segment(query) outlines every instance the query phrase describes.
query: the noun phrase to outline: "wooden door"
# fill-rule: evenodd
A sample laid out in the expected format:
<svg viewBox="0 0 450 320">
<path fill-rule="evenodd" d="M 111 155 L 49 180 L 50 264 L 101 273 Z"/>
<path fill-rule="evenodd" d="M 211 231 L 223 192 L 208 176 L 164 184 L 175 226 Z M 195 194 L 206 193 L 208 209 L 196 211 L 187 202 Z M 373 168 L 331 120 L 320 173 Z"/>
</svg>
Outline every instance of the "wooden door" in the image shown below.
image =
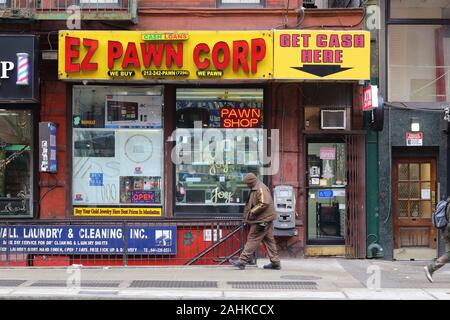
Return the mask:
<svg viewBox="0 0 450 320">
<path fill-rule="evenodd" d="M 397 159 L 393 161 L 393 189 L 392 198 L 394 225 L 394 249 L 413 247 L 435 249 L 437 245 L 436 238 L 436 231 L 432 224 L 431 218 L 431 214 L 435 207 L 437 198 L 436 187 L 436 160 L 431 158 L 417 159 L 408 158 L 406 159 Z"/>
</svg>

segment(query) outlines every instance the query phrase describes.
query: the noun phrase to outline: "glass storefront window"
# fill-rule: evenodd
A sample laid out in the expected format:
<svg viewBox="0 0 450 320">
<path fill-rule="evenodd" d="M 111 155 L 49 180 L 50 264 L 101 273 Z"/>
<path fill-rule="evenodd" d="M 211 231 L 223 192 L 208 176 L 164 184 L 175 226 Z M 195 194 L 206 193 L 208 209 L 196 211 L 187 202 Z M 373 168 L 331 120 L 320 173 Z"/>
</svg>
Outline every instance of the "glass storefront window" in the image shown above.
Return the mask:
<svg viewBox="0 0 450 320">
<path fill-rule="evenodd" d="M 394 102 L 435 102 L 450 101 L 450 26 L 432 25 L 388 25 L 388 89 L 389 101 Z"/>
<path fill-rule="evenodd" d="M 0 217 L 32 217 L 32 211 L 31 201 L 32 197 L 32 179 L 33 175 L 32 154 L 32 132 L 33 128 L 31 111 L 25 110 L 20 110 L 0 109 Z"/>
<path fill-rule="evenodd" d="M 323 143 L 308 143 L 308 183 L 309 187 L 308 200 L 308 242 L 312 244 L 325 242 L 335 244 L 339 244 L 344 243 L 345 231 L 346 191 L 347 180 L 346 179 L 346 169 L 345 164 L 346 160 L 345 149 L 345 144 L 340 142 L 331 142 Z"/>
<path fill-rule="evenodd" d="M 263 89 L 178 89 L 176 105 L 177 131 L 176 135 L 178 160 L 175 169 L 175 214 L 209 214 L 216 215 L 241 214 L 247 198 L 249 191 L 242 179 L 247 173 L 252 172 L 260 176 L 262 165 L 262 156 L 264 138 L 263 131 Z"/>
<path fill-rule="evenodd" d="M 390 0 L 390 18 L 399 19 L 446 19 L 450 18 L 450 0 Z"/>
<path fill-rule="evenodd" d="M 89 206 L 161 206 L 163 201 L 163 126 L 162 107 L 163 103 L 162 88 L 87 86 L 75 86 L 73 90 L 73 113 L 72 117 L 73 137 L 73 174 L 72 197 L 74 205 Z"/>
</svg>

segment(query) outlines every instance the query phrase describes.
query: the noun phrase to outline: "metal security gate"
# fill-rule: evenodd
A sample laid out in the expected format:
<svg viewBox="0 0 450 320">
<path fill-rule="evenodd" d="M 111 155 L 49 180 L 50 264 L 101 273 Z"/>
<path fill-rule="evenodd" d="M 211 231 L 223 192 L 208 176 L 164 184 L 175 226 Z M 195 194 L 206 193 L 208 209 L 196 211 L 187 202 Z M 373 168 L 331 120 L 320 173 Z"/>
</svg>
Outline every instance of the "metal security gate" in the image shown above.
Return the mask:
<svg viewBox="0 0 450 320">
<path fill-rule="evenodd" d="M 346 164 L 348 180 L 346 203 L 346 235 L 345 239 L 346 253 L 346 258 L 365 258 L 366 254 L 366 245 L 365 241 L 366 233 L 365 186 L 365 134 L 357 134 L 355 135 L 347 135 L 345 138 L 347 153 L 347 162 Z"/>
</svg>

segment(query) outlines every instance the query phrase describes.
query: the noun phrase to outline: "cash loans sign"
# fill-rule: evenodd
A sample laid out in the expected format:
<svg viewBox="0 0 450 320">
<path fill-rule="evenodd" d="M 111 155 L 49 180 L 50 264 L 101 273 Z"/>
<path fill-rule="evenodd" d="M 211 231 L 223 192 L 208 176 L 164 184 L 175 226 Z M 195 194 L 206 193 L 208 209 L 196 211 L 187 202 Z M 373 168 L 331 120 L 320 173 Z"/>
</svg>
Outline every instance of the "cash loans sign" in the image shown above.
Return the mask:
<svg viewBox="0 0 450 320">
<path fill-rule="evenodd" d="M 274 78 L 279 79 L 306 79 L 327 80 L 331 79 L 336 80 L 366 80 L 370 79 L 370 33 L 366 31 L 321 31 L 285 30 L 276 30 L 274 33 Z"/>
<path fill-rule="evenodd" d="M 195 80 L 207 78 L 242 79 L 259 79 L 270 78 L 272 71 L 272 40 L 269 32 L 255 31 L 203 31 L 175 32 L 117 31 L 59 31 L 59 79 L 82 79 L 105 80 L 116 79 L 139 80 L 151 78 L 158 79 L 182 79 Z"/>
</svg>

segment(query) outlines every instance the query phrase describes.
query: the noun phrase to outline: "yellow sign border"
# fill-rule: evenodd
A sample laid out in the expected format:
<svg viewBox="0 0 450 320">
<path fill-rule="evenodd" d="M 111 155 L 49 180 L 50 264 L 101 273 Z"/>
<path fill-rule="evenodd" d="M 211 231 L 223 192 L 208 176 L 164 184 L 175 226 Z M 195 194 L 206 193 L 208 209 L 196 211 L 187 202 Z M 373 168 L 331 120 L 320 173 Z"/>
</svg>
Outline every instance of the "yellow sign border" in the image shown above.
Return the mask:
<svg viewBox="0 0 450 320">
<path fill-rule="evenodd" d="M 74 217 L 136 217 L 162 217 L 162 207 L 128 207 L 124 208 L 102 207 L 73 207 L 73 213 Z M 156 213 L 146 213 L 144 212 L 150 210 Z M 145 213 L 137 213 L 133 211 L 143 212 Z M 130 209 L 134 212 L 129 213 Z M 100 211 L 98 212 L 93 213 L 93 211 Z M 105 211 L 110 211 L 109 213 Z"/>
</svg>

